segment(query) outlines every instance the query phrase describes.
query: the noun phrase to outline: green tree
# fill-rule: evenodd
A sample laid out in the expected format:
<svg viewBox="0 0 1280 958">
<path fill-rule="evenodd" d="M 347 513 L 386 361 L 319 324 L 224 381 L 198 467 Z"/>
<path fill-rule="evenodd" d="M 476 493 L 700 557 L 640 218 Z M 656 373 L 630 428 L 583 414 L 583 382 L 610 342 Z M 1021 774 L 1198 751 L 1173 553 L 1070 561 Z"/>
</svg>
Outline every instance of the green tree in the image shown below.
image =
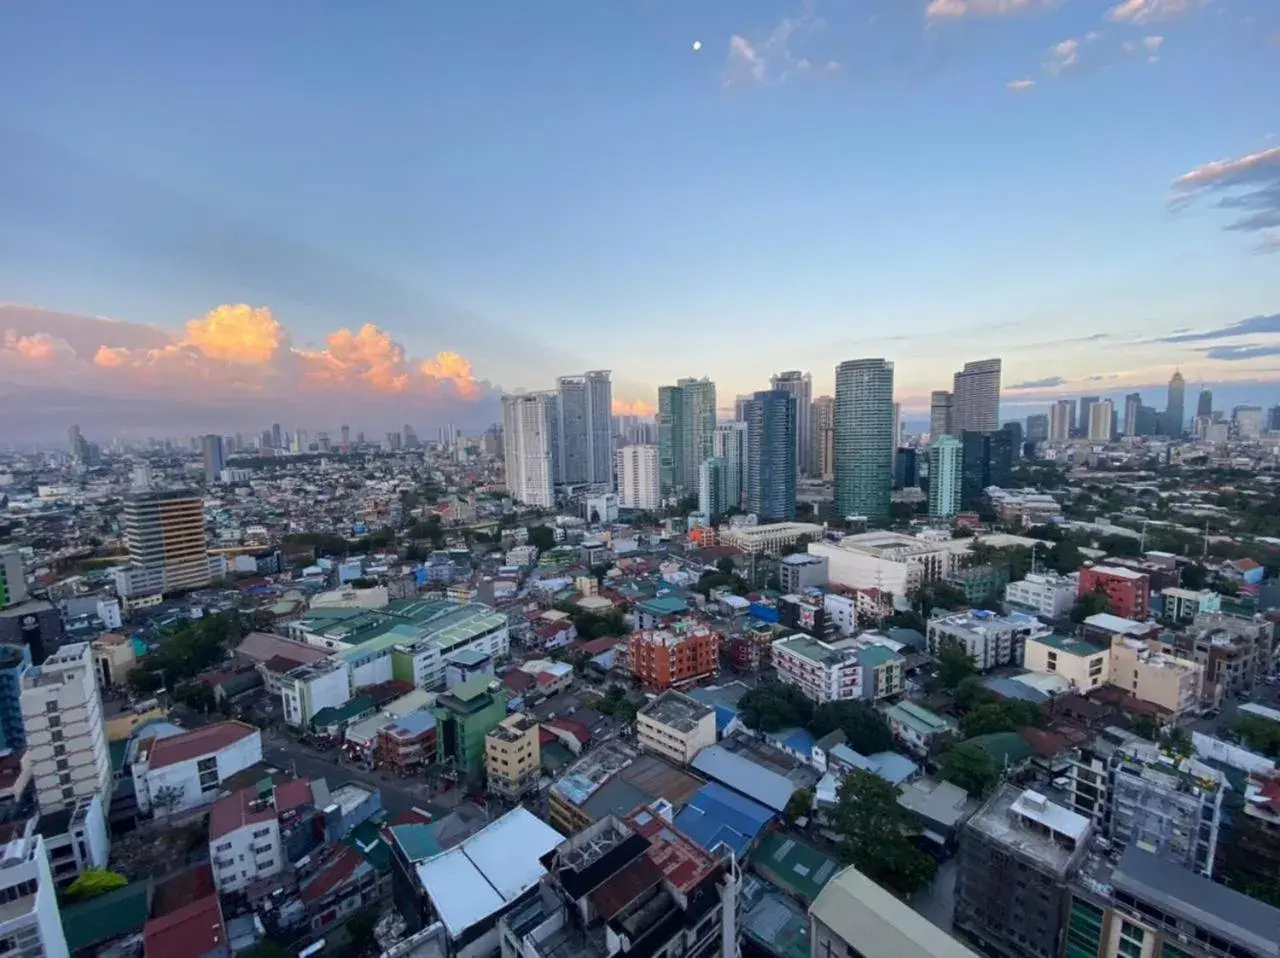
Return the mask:
<svg viewBox="0 0 1280 958">
<path fill-rule="evenodd" d="M 954 746 L 943 755 L 940 763 L 941 769 L 941 778 L 963 789 L 973 797 L 981 799 L 991 792 L 1000 780 L 1000 767 L 988 753 L 972 745 L 959 744 Z"/>
<path fill-rule="evenodd" d="M 1084 557 L 1074 543 L 1067 541 L 1055 542 L 1045 557 L 1045 565 L 1051 570 L 1061 574 L 1068 574 L 1076 571 L 1083 565 Z"/>
<path fill-rule="evenodd" d="M 266 939 L 243 951 L 237 952 L 237 958 L 295 958 L 295 952 L 276 942 Z"/>
<path fill-rule="evenodd" d="M 82 901 L 89 900 L 124 887 L 128 884 L 128 879 L 122 874 L 102 868 L 91 867 L 82 872 L 67 888 L 66 895 L 69 900 Z"/>
<path fill-rule="evenodd" d="M 967 712 L 980 705 L 995 700 L 995 695 L 983 685 L 980 677 L 971 673 L 961 680 L 956 686 L 953 694 L 955 707 L 962 712 Z"/>
<path fill-rule="evenodd" d="M 541 554 L 549 551 L 555 547 L 554 531 L 551 527 L 544 525 L 528 526 L 528 544 L 535 546 Z"/>
<path fill-rule="evenodd" d="M 1079 597 L 1073 605 L 1070 616 L 1072 622 L 1081 623 L 1092 616 L 1109 611 L 1110 605 L 1109 600 L 1105 593 L 1095 591 Z"/>
<path fill-rule="evenodd" d="M 1237 734 L 1249 749 L 1272 758 L 1280 758 L 1280 725 L 1265 718 L 1253 715 L 1242 715 L 1233 720 L 1230 726 L 1231 730 Z"/>
<path fill-rule="evenodd" d="M 882 715 L 865 702 L 857 701 L 834 701 L 820 704 L 815 708 L 808 729 L 817 739 L 837 729 L 843 732 L 851 748 L 864 755 L 890 750 L 893 744 L 891 730 Z"/>
<path fill-rule="evenodd" d="M 358 912 L 346 922 L 345 929 L 349 943 L 346 954 L 359 957 L 376 950 L 377 944 L 374 932 L 378 916 L 377 909 L 371 907 Z"/>
<path fill-rule="evenodd" d="M 788 801 L 784 810 L 784 816 L 789 825 L 793 825 L 798 819 L 810 815 L 814 794 L 813 789 L 805 789 L 799 789 L 793 793 Z"/>
<path fill-rule="evenodd" d="M 975 674 L 976 668 L 967 650 L 955 642 L 945 642 L 940 645 L 938 652 L 938 676 L 944 687 L 955 690 L 965 678 Z"/>
<path fill-rule="evenodd" d="M 1194 562 L 1182 567 L 1181 584 L 1183 588 L 1195 591 L 1200 591 L 1206 587 L 1208 580 L 1208 573 L 1203 565 Z"/>
<path fill-rule="evenodd" d="M 716 565 L 717 570 L 722 574 L 726 576 L 731 576 L 735 569 L 735 564 L 732 556 L 724 556 L 717 560 Z"/>
<path fill-rule="evenodd" d="M 837 803 L 829 812 L 829 821 L 833 831 L 840 836 L 839 852 L 843 861 L 854 866 L 870 878 L 899 894 L 908 895 L 932 882 L 936 866 L 933 858 L 913 846 L 909 836 L 916 830 L 911 816 L 898 802 L 899 790 L 875 774 L 861 770 L 854 770 L 845 777 L 840 788 Z"/>
<path fill-rule="evenodd" d="M 1030 703 L 1015 699 L 1003 699 L 980 704 L 960 719 L 961 732 L 965 738 L 1001 732 L 1013 732 L 1029 726 L 1037 726 L 1043 724 L 1043 716 L 1038 707 Z"/>
<path fill-rule="evenodd" d="M 1187 731 L 1177 726 L 1171 726 L 1167 731 L 1165 737 L 1165 744 L 1168 749 L 1175 754 L 1184 757 L 1190 757 L 1194 751 L 1192 740 Z"/>
<path fill-rule="evenodd" d="M 813 702 L 796 687 L 785 683 L 771 682 L 761 684 L 743 695 L 738 703 L 739 716 L 750 729 L 767 732 L 772 732 L 791 727 L 807 727 L 811 724 L 814 708 Z"/>
<path fill-rule="evenodd" d="M 1130 731 L 1139 736 L 1149 741 L 1155 742 L 1159 740 L 1161 728 L 1160 721 L 1153 715 L 1145 713 L 1136 716 L 1130 724 Z"/>
</svg>

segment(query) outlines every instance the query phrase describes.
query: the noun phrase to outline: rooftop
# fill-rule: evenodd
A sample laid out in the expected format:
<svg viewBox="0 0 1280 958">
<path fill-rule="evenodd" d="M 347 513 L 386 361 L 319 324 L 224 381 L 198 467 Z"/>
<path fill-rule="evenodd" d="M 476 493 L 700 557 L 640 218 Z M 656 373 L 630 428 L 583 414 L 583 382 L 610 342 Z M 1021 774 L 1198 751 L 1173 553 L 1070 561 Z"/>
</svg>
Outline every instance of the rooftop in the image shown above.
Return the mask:
<svg viewBox="0 0 1280 958">
<path fill-rule="evenodd" d="M 933 542 L 898 533 L 887 531 L 876 531 L 846 536 L 836 545 L 842 549 L 861 552 L 893 561 L 902 561 L 915 556 L 948 551 L 946 542 Z"/>
<path fill-rule="evenodd" d="M 658 723 L 685 733 L 692 731 L 701 720 L 713 714 L 713 708 L 677 691 L 669 691 L 648 703 L 640 710 L 640 714 Z"/>
<path fill-rule="evenodd" d="M 243 827 L 277 820 L 277 812 L 271 798 L 261 798 L 256 788 L 248 787 L 234 792 L 215 801 L 210 812 L 209 825 L 209 836 L 211 841 L 215 840 Z"/>
<path fill-rule="evenodd" d="M 170 913 L 147 922 L 143 932 L 145 954 L 157 958 L 200 958 L 227 945 L 227 940 L 220 903 L 217 895 L 213 894 L 185 905 Z"/>
<path fill-rule="evenodd" d="M 885 713 L 890 720 L 896 721 L 921 735 L 932 735 L 956 729 L 955 720 L 937 714 L 926 708 L 909 700 L 905 700 L 891 706 Z"/>
<path fill-rule="evenodd" d="M 149 768 L 153 770 L 218 752 L 248 737 L 261 735 L 256 727 L 237 721 L 227 721 L 209 725 L 171 737 L 150 739 Z"/>
<path fill-rule="evenodd" d="M 1086 567 L 1097 573 L 1130 580 L 1135 580 L 1147 578 L 1145 574 L 1124 567 L 1118 566 L 1097 565 L 1090 567 Z"/>
<path fill-rule="evenodd" d="M 1148 631 L 1151 627 L 1146 624 L 1108 613 L 1100 613 L 1087 617 L 1083 623 L 1087 626 L 1116 633 L 1131 634 Z"/>
<path fill-rule="evenodd" d="M 1101 646 L 1076 638 L 1055 633 L 1037 636 L 1029 640 L 1052 648 L 1060 652 L 1083 658 L 1106 654 L 1108 650 Z"/>
<path fill-rule="evenodd" d="M 728 750 L 724 745 L 714 745 L 702 750 L 693 760 L 692 768 L 765 806 L 779 812 L 783 810 L 791 796 L 800 786 L 785 775 L 764 766 L 737 752 Z"/>
<path fill-rule="evenodd" d="M 969 819 L 968 826 L 1000 844 L 1021 853 L 1024 857 L 1047 867 L 1059 875 L 1065 875 L 1078 847 L 1090 830 L 1089 819 L 1047 800 L 1042 794 L 1028 789 L 1024 791 L 1007 782 Z"/>
</svg>

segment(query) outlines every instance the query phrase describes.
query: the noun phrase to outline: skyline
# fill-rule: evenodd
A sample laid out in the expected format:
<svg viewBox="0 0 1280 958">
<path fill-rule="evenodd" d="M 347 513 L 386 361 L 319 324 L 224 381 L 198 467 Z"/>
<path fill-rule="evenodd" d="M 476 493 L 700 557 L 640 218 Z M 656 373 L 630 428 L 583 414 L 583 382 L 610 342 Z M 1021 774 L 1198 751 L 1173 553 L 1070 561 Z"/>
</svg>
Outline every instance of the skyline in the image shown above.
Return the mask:
<svg viewBox="0 0 1280 958">
<path fill-rule="evenodd" d="M 693 11 L 655 0 L 573 12 L 499 1 L 431 12 L 396 3 L 372 13 L 320 2 L 302 20 L 232 1 L 219 19 L 177 9 L 133 19 L 128 1 L 109 13 L 91 4 L 71 20 L 35 6 L 10 12 L 13 55 L 0 65 L 0 81 L 24 94 L 0 106 L 0 130 L 21 147 L 0 156 L 0 302 L 0 322 L 0 388 L 5 436 L 58 436 L 70 421 L 110 420 L 126 430 L 221 429 L 266 419 L 442 423 L 478 428 L 498 420 L 496 391 L 553 389 L 558 375 L 611 368 L 615 405 L 649 412 L 660 386 L 703 375 L 717 382 L 721 412 L 789 368 L 812 373 L 814 395 L 833 395 L 836 363 L 880 356 L 895 364 L 896 399 L 916 418 L 966 360 L 1003 359 L 1002 419 L 1036 410 L 1059 397 L 1161 390 L 1175 369 L 1231 404 L 1280 402 L 1280 133 L 1266 93 L 1280 81 L 1280 10 L 1263 0 L 957 1 L 710 2 Z M 341 418 L 315 415 L 332 401 L 351 407 Z"/>
</svg>

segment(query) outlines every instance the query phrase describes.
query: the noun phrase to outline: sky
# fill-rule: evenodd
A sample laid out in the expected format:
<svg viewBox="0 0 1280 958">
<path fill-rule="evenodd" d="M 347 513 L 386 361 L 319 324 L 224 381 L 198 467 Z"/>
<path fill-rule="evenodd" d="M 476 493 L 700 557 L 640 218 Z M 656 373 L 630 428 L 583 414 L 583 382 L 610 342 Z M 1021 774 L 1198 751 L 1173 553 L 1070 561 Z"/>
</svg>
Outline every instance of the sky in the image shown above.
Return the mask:
<svg viewBox="0 0 1280 958">
<path fill-rule="evenodd" d="M 308 428 L 482 425 L 495 420 L 499 392 L 552 387 L 555 376 L 611 368 L 618 409 L 651 413 L 658 385 L 686 376 L 711 376 L 725 408 L 784 368 L 812 371 L 815 395 L 832 391 L 838 361 L 881 356 L 895 361 L 897 398 L 917 413 L 966 359 L 1003 358 L 1006 413 L 1034 409 L 1055 397 L 1148 390 L 1156 406 L 1174 369 L 1231 402 L 1280 403 L 1280 2 L 1269 0 L 583 0 L 351 3 L 340 0 L 223 1 L 215 5 L 73 2 L 6 4 L 0 74 L 0 437 L 61 432 L 78 417 L 103 432 L 260 428 L 276 418 Z"/>
</svg>

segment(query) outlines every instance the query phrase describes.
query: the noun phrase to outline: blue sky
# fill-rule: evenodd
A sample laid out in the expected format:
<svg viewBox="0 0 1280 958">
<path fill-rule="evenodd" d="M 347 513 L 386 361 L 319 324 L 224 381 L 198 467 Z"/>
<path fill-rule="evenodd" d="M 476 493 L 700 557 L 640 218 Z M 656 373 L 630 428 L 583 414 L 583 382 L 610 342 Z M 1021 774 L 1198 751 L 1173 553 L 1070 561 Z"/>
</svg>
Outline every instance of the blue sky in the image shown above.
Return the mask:
<svg viewBox="0 0 1280 958">
<path fill-rule="evenodd" d="M 1088 391 L 1088 376 L 1116 376 L 1115 387 L 1164 382 L 1177 365 L 1191 381 L 1245 381 L 1255 402 L 1280 401 L 1280 321 L 1231 344 L 1259 347 L 1242 359 L 1209 359 L 1213 341 L 1151 342 L 1280 311 L 1280 225 L 1228 230 L 1245 216 L 1221 200 L 1252 196 L 1250 209 L 1280 214 L 1280 4 L 1267 0 L 932 0 L 887 0 L 614 0 L 610 2 L 291 2 L 158 5 L 121 1 L 7 5 L 0 55 L 0 207 L 0 300 L 176 330 L 224 302 L 268 307 L 297 344 L 319 344 L 336 327 L 376 323 L 415 356 L 461 352 L 481 379 L 505 388 L 538 388 L 581 368 L 613 368 L 620 397 L 652 402 L 656 385 L 684 375 L 712 375 L 725 397 L 763 386 L 777 368 L 812 369 L 817 392 L 830 390 L 837 361 L 870 354 L 895 359 L 901 398 L 915 405 L 965 360 L 1002 355 L 1007 386 L 1060 376 L 1064 395 Z"/>
</svg>

